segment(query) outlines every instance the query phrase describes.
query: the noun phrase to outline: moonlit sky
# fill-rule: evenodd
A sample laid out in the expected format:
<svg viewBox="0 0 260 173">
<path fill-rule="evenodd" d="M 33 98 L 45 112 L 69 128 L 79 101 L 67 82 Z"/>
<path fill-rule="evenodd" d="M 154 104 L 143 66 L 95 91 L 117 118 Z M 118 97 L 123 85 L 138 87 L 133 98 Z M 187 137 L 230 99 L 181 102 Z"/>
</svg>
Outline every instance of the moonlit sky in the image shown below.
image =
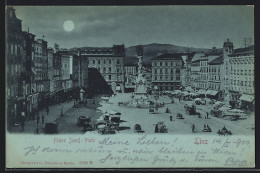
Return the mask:
<svg viewBox="0 0 260 173">
<path fill-rule="evenodd" d="M 254 10 L 252 6 L 217 6 L 212 6 L 116 6 L 61 6 L 15 6 L 17 18 L 22 19 L 22 27 L 25 32 L 29 26 L 31 33 L 35 34 L 37 39 L 45 36 L 49 47 L 53 47 L 54 43 L 59 44 L 61 48 L 69 48 L 82 46 L 93 47 L 110 47 L 114 44 L 123 44 L 127 47 L 139 44 L 161 43 L 200 48 L 210 48 L 215 45 L 218 48 L 222 47 L 223 41 L 229 38 L 234 44 L 236 48 L 243 47 L 243 37 L 254 37 Z M 64 30 L 63 25 L 66 20 L 72 20 L 76 28 L 69 32 Z"/>
</svg>

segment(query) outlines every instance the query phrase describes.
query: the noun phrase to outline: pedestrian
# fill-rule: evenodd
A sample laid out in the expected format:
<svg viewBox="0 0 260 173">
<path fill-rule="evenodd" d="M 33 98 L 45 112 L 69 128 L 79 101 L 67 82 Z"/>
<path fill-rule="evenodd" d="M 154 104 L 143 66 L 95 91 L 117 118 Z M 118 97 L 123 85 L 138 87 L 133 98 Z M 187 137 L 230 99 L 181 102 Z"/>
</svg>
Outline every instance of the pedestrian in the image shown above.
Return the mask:
<svg viewBox="0 0 260 173">
<path fill-rule="evenodd" d="M 170 117 L 170 121 L 172 121 L 172 114 Z"/>
<path fill-rule="evenodd" d="M 204 128 L 205 130 L 206 126 L 204 123 Z"/>
<path fill-rule="evenodd" d="M 159 128 L 158 130 L 158 124 L 156 124 L 155 127 L 155 133 L 158 133 Z"/>
<path fill-rule="evenodd" d="M 179 97 L 179 103 L 180 101 L 180 95 Z"/>
<path fill-rule="evenodd" d="M 195 133 L 195 126 L 196 125 L 192 124 L 192 133 Z"/>
<path fill-rule="evenodd" d="M 165 104 L 163 101 L 163 108 Z M 167 107 L 167 109 L 168 109 L 168 108 Z"/>
<path fill-rule="evenodd" d="M 46 110 L 47 116 L 49 112 L 49 109 L 47 105 Z"/>
<path fill-rule="evenodd" d="M 45 118 L 43 114 L 42 115 L 41 119 L 42 117 L 42 124 L 44 124 L 44 118 Z"/>
<path fill-rule="evenodd" d="M 174 102 L 173 98 L 171 103 L 173 104 Z"/>
<path fill-rule="evenodd" d="M 40 117 L 37 112 L 37 124 L 39 124 Z"/>
<path fill-rule="evenodd" d="M 206 111 L 207 115 L 206 116 L 208 120 L 208 117 L 209 113 L 207 112 Z"/>
</svg>

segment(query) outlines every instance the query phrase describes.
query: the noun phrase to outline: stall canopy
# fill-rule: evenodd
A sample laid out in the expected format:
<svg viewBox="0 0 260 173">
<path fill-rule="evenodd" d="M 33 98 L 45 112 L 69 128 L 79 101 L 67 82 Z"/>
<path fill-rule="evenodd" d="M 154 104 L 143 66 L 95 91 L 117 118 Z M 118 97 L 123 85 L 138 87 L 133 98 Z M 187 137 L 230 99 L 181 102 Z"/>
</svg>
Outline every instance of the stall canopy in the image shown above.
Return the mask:
<svg viewBox="0 0 260 173">
<path fill-rule="evenodd" d="M 116 86 L 116 91 L 117 91 L 121 90 L 120 86 Z"/>
<path fill-rule="evenodd" d="M 202 89 L 198 91 L 197 94 L 206 94 L 206 90 Z"/>
<path fill-rule="evenodd" d="M 213 91 L 211 90 L 207 90 L 205 94 L 206 94 L 206 95 L 211 93 Z"/>
<path fill-rule="evenodd" d="M 213 96 L 214 96 L 218 94 L 218 91 L 212 90 L 213 91 L 209 94 Z"/>
<path fill-rule="evenodd" d="M 248 102 L 252 102 L 254 100 L 254 96 L 252 95 L 243 94 L 239 99 L 240 100 L 247 101 Z"/>
<path fill-rule="evenodd" d="M 189 86 L 185 88 L 185 91 L 192 92 L 194 90 Z"/>
</svg>

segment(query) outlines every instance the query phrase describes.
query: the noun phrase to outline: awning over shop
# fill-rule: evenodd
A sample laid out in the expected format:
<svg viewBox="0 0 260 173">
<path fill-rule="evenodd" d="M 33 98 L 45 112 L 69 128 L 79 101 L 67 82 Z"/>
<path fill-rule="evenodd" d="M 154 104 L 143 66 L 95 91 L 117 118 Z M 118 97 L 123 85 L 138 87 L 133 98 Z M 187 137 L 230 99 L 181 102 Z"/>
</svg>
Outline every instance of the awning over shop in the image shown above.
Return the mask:
<svg viewBox="0 0 260 173">
<path fill-rule="evenodd" d="M 218 91 L 214 90 L 211 90 L 213 91 L 209 94 L 213 96 L 214 96 L 218 94 Z"/>
<path fill-rule="evenodd" d="M 213 90 L 208 90 L 204 93 L 206 94 L 210 94 L 212 91 Z"/>
<path fill-rule="evenodd" d="M 201 89 L 196 93 L 199 94 L 205 94 L 207 92 L 203 89 Z"/>
<path fill-rule="evenodd" d="M 240 100 L 247 101 L 248 102 L 252 102 L 254 100 L 254 96 L 252 95 L 243 94 L 239 99 Z"/>
</svg>

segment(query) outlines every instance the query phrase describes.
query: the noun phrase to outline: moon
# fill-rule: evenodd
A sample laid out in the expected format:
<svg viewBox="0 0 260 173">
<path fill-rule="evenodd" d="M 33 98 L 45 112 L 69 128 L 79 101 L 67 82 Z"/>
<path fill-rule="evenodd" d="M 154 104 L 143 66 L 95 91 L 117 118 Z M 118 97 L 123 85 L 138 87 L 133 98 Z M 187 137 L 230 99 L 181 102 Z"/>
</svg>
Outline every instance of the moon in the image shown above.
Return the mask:
<svg viewBox="0 0 260 173">
<path fill-rule="evenodd" d="M 73 30 L 74 28 L 74 23 L 70 20 L 66 20 L 63 25 L 64 30 L 69 32 Z"/>
</svg>

